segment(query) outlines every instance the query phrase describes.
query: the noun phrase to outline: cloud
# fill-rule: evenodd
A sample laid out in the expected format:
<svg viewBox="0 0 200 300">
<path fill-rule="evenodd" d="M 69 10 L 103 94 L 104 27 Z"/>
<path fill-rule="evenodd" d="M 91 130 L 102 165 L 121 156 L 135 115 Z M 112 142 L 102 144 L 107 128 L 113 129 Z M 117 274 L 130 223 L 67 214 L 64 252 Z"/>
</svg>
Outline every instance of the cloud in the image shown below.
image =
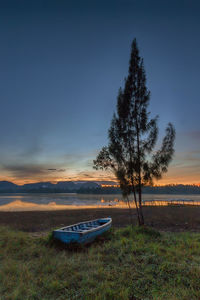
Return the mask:
<svg viewBox="0 0 200 300">
<path fill-rule="evenodd" d="M 58 156 L 52 157 L 48 157 L 43 162 L 39 154 L 37 160 L 37 153 L 39 153 L 39 148 L 35 147 L 35 150 L 31 151 L 26 151 L 25 159 L 23 161 L 23 156 L 21 153 L 20 157 L 15 156 L 10 158 L 8 157 L 5 159 L 1 159 L 0 165 L 1 169 L 1 180 L 10 180 L 20 183 L 24 182 L 47 181 L 77 180 L 92 180 L 98 178 L 98 173 L 92 169 L 91 160 L 86 154 L 74 153 L 76 154 L 66 154 Z M 27 159 L 32 156 L 36 155 L 34 159 Z M 103 179 L 105 176 L 107 180 L 107 176 L 104 174 Z"/>
<path fill-rule="evenodd" d="M 67 170 L 65 169 L 59 169 L 56 171 L 61 172 L 65 172 Z"/>
<path fill-rule="evenodd" d="M 41 156 L 42 147 L 40 147 L 38 143 L 34 143 L 33 147 L 31 147 L 25 151 L 19 153 L 15 153 L 15 155 L 8 155 L 4 157 L 1 156 L 0 159 L 1 179 L 5 177 L 14 179 L 14 181 L 21 180 L 19 181 L 26 180 L 34 181 L 37 180 L 57 180 L 67 176 L 73 176 L 75 168 L 79 167 L 80 171 L 82 168 L 84 171 L 88 157 L 83 154 L 71 154 L 57 155 L 53 157 L 49 155 L 46 157 Z"/>
<path fill-rule="evenodd" d="M 200 159 L 200 150 L 196 150 L 192 151 L 183 151 L 175 152 L 175 156 L 173 161 L 172 164 L 173 166 L 177 166 L 194 165 L 199 165 Z"/>
<path fill-rule="evenodd" d="M 195 150 L 191 151 L 180 151 L 175 153 L 175 155 L 174 159 L 170 165 L 169 166 L 168 171 L 167 173 L 163 175 L 163 179 L 158 182 L 159 184 L 178 183 L 190 183 L 190 184 L 199 182 L 200 174 L 200 151 L 198 150 Z"/>
<path fill-rule="evenodd" d="M 14 176 L 18 178 L 31 177 L 37 176 L 41 176 L 45 174 L 46 173 L 44 168 L 42 168 L 42 166 L 34 164 L 23 165 L 11 164 L 2 164 L 1 167 L 2 170 L 11 173 L 13 177 Z"/>
<path fill-rule="evenodd" d="M 86 177 L 90 177 L 91 179 L 92 176 L 90 174 L 84 173 L 83 172 L 83 176 Z"/>
<path fill-rule="evenodd" d="M 19 160 L 16 156 L 5 159 L 1 159 L 1 180 L 9 180 L 20 183 L 42 181 L 51 181 L 55 182 L 60 181 L 69 180 L 73 181 L 77 180 L 110 181 L 116 181 L 116 179 L 112 172 L 106 171 L 97 171 L 92 168 L 92 154 L 68 154 L 52 157 L 40 157 L 41 148 L 34 147 L 36 148 L 26 152 L 27 154 L 24 161 L 22 155 Z M 200 175 L 200 150 L 194 150 L 192 151 L 177 151 L 173 160 L 169 167 L 168 173 L 163 176 L 163 180 L 160 180 L 159 183 L 167 183 L 196 182 Z M 36 158 L 38 154 L 38 159 L 28 160 L 31 155 Z"/>
<path fill-rule="evenodd" d="M 52 171 L 61 172 L 65 172 L 67 170 L 65 169 L 58 169 L 54 168 L 50 168 L 46 170 L 48 171 Z"/>
<path fill-rule="evenodd" d="M 3 163 L 5 164 L 1 164 L 1 179 L 6 177 L 7 179 L 5 180 L 11 180 L 23 182 L 27 181 L 31 182 L 36 181 L 56 181 L 59 177 L 60 179 L 60 173 L 65 173 L 66 169 L 62 168 L 47 168 L 49 167 L 45 165 L 47 164 L 13 164 L 9 164 Z"/>
</svg>

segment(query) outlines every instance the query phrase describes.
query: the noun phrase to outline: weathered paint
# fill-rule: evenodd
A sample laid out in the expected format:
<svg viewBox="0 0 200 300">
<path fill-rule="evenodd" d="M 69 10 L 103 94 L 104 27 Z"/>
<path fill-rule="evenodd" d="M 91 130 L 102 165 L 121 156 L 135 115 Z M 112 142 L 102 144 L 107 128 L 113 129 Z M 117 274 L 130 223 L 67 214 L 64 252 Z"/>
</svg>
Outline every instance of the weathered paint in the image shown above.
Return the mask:
<svg viewBox="0 0 200 300">
<path fill-rule="evenodd" d="M 83 222 L 56 230 L 53 231 L 53 237 L 67 244 L 74 243 L 84 244 L 93 241 L 96 237 L 100 235 L 109 229 L 110 229 L 112 223 L 112 219 L 110 218 L 102 218 L 104 219 L 92 220 L 94 221 Z M 96 227 L 92 228 L 88 230 L 84 230 L 84 232 L 80 232 L 78 228 L 77 231 L 66 231 L 69 229 L 73 227 L 83 226 L 89 223 L 95 222 L 100 222 L 98 223 L 103 224 Z"/>
</svg>

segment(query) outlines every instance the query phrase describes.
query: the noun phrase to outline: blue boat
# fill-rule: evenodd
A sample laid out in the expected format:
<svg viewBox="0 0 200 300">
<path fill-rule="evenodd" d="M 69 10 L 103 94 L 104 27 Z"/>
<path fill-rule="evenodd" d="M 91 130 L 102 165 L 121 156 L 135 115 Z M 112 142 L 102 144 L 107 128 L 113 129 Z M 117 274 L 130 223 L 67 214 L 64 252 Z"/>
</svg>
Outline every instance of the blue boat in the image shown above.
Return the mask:
<svg viewBox="0 0 200 300">
<path fill-rule="evenodd" d="M 112 219 L 109 217 L 107 218 L 103 218 L 90 221 L 83 222 L 72 225 L 58 229 L 53 231 L 53 237 L 67 244 L 75 243 L 84 244 L 92 242 L 96 237 L 100 235 L 106 231 L 110 228 L 112 223 Z"/>
</svg>

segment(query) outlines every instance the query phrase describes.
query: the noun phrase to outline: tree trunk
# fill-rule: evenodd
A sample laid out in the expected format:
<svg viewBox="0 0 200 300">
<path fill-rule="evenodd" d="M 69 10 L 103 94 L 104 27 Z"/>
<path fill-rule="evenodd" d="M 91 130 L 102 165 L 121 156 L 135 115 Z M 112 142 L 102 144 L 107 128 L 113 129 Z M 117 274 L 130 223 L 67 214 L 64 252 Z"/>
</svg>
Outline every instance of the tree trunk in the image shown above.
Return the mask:
<svg viewBox="0 0 200 300">
<path fill-rule="evenodd" d="M 139 198 L 139 206 L 140 220 L 140 225 L 144 225 L 144 219 L 142 205 L 142 196 L 141 198 L 142 194 L 141 189 L 141 184 L 139 184 L 139 192 L 138 190 Z"/>
<path fill-rule="evenodd" d="M 127 197 L 127 202 L 129 207 L 130 219 L 132 227 L 134 226 L 133 219 L 132 210 L 131 209 L 130 202 L 128 196 Z"/>
<path fill-rule="evenodd" d="M 137 203 L 137 199 L 135 189 L 135 187 L 133 183 L 133 178 L 131 178 L 132 184 L 132 189 L 134 197 L 134 200 L 136 208 L 137 215 L 138 221 L 138 225 L 141 225 L 140 214 L 139 209 Z"/>
<path fill-rule="evenodd" d="M 138 162 L 137 160 L 138 166 L 138 186 L 139 202 L 139 208 L 140 220 L 140 224 L 138 225 L 144 225 L 144 218 L 142 208 L 142 200 L 141 193 L 142 195 L 141 186 L 141 160 L 140 143 L 139 129 L 137 119 L 136 121 L 136 127 L 137 133 L 136 131 L 137 141 L 137 158 Z M 135 108 L 136 110 L 136 107 Z"/>
</svg>

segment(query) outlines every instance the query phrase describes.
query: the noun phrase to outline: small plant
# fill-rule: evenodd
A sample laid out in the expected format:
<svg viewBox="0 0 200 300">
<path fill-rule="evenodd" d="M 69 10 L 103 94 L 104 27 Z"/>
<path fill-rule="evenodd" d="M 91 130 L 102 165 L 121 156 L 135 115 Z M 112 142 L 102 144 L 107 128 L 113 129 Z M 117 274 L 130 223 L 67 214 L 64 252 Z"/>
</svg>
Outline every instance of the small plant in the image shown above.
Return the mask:
<svg viewBox="0 0 200 300">
<path fill-rule="evenodd" d="M 152 228 L 146 226 L 140 227 L 136 226 L 135 228 L 134 226 L 134 232 L 138 234 L 141 234 L 149 236 L 151 238 L 159 238 L 161 237 L 161 233 L 158 231 Z"/>
</svg>

